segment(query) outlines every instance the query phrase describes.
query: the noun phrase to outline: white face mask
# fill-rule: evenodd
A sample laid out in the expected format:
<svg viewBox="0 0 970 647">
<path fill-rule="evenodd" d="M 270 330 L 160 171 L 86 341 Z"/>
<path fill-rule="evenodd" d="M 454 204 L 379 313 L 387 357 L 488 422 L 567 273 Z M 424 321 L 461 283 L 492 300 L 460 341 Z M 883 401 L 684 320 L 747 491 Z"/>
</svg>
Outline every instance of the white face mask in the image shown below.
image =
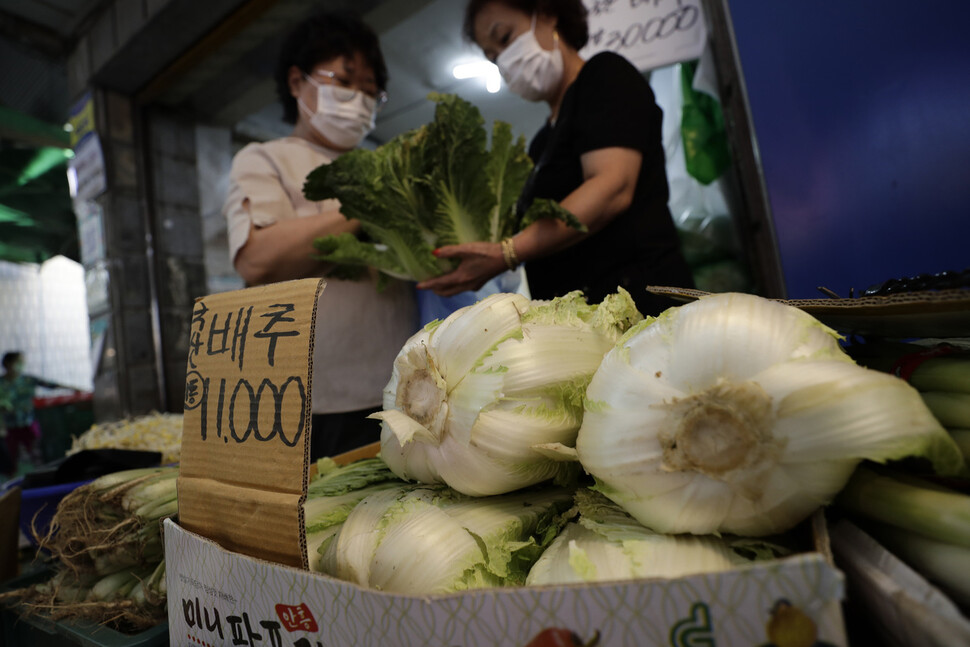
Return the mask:
<svg viewBox="0 0 970 647">
<path fill-rule="evenodd" d="M 510 90 L 528 100 L 533 101 L 547 100 L 558 88 L 563 76 L 564 63 L 557 36 L 556 49 L 551 51 L 545 50 L 538 42 L 535 35 L 536 16 L 533 16 L 532 28 L 515 39 L 496 59 L 496 63 Z"/>
<path fill-rule="evenodd" d="M 327 140 L 340 149 L 348 150 L 357 146 L 366 135 L 374 129 L 377 106 L 377 100 L 361 91 L 329 84 L 322 84 L 307 76 L 306 80 L 317 88 L 317 111 L 312 113 L 302 100 L 298 98 L 298 105 L 308 114 L 310 125 Z"/>
</svg>

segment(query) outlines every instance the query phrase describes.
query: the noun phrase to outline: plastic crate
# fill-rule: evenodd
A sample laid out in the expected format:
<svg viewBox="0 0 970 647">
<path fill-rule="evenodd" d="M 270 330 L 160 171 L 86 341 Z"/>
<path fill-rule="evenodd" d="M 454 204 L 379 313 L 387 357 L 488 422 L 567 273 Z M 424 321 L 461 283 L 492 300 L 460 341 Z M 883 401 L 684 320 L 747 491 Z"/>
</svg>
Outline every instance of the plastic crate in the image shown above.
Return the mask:
<svg viewBox="0 0 970 647">
<path fill-rule="evenodd" d="M 66 647 L 71 646 L 94 647 L 149 647 L 169 645 L 169 631 L 167 623 L 162 623 L 142 632 L 129 635 L 95 623 L 76 621 L 54 621 L 41 615 L 21 616 L 15 604 L 0 605 L 0 647 Z M 51 577 L 51 570 L 45 569 L 9 581 L 0 586 L 0 590 L 5 592 L 37 583 Z"/>
<path fill-rule="evenodd" d="M 49 527 L 53 516 L 61 499 L 76 488 L 90 482 L 90 480 L 25 489 L 21 490 L 21 508 L 19 520 L 20 529 L 33 545 L 37 546 L 32 527 L 36 527 L 38 533 L 43 536 Z M 5 484 L 5 489 L 21 485 L 22 479 L 15 479 Z"/>
</svg>

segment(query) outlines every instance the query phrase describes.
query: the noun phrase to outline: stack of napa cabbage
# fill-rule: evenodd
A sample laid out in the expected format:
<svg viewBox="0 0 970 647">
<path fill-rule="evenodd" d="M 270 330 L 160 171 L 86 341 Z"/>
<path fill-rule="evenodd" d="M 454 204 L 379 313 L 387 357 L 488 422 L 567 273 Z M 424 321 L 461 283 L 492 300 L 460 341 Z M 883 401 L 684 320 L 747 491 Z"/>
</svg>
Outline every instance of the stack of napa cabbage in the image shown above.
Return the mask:
<svg viewBox="0 0 970 647">
<path fill-rule="evenodd" d="M 313 567 L 364 586 L 415 594 L 491 586 L 670 576 L 720 570 L 785 552 L 771 542 L 748 539 L 783 534 L 836 497 L 862 460 L 885 462 L 912 456 L 924 457 L 939 474 L 953 474 L 965 468 L 959 450 L 911 386 L 893 376 L 860 367 L 843 351 L 834 332 L 801 310 L 756 296 L 732 293 L 708 296 L 644 321 L 622 290 L 599 304 L 587 304 L 579 292 L 550 301 L 533 301 L 516 294 L 496 294 L 429 325 L 407 342 L 396 359 L 383 401 L 381 459 L 369 464 L 381 474 L 328 495 L 342 511 L 317 524 L 309 508 L 329 509 L 332 505 L 311 498 L 306 506 Z M 324 468 L 334 479 L 344 468 Z"/>
</svg>

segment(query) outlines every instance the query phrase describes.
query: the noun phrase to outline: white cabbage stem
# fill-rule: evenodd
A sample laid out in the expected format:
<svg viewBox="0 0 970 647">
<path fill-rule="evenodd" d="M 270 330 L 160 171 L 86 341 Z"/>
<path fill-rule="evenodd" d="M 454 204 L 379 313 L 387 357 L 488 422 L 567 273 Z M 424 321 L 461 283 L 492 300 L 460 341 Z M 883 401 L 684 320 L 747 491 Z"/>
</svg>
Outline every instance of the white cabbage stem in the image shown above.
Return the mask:
<svg viewBox="0 0 970 647">
<path fill-rule="evenodd" d="M 645 578 L 670 578 L 728 570 L 756 559 L 768 558 L 784 552 L 759 541 L 752 544 L 745 543 L 743 552 L 736 551 L 729 542 L 720 537 L 708 536 L 658 534 L 644 527 L 602 496 L 581 488 L 575 495 L 578 520 L 567 524 L 530 570 L 526 585 L 548 585 Z"/>
<path fill-rule="evenodd" d="M 321 562 L 332 566 L 330 573 L 341 579 L 378 590 L 416 595 L 438 594 L 471 589 L 523 584 L 532 564 L 561 529 L 572 502 L 572 491 L 561 488 L 529 490 L 493 497 L 467 497 L 442 486 L 402 485 L 370 494 L 355 506 L 327 546 Z"/>
<path fill-rule="evenodd" d="M 575 458 L 569 455 L 582 419 L 582 397 L 588 382 L 605 354 L 631 325 L 642 319 L 626 291 L 610 296 L 600 305 L 588 305 L 579 291 L 551 301 L 531 301 L 519 294 L 496 294 L 430 325 L 407 341 L 395 361 L 391 378 L 384 392 L 384 410 L 373 416 L 382 420 L 381 456 L 393 472 L 404 479 L 428 483 L 444 483 L 467 495 L 482 496 L 505 493 L 550 479 L 563 479 L 576 471 Z"/>
<path fill-rule="evenodd" d="M 775 438 L 772 432 L 775 420 L 771 397 L 755 382 L 719 382 L 703 392 L 655 406 L 668 413 L 658 437 L 663 453 L 662 469 L 668 471 L 692 471 L 734 484 L 753 498 L 757 497 L 767 473 L 778 464 L 785 443 Z"/>
<path fill-rule="evenodd" d="M 659 532 L 705 534 L 718 532 L 757 536 L 785 531 L 833 499 L 863 458 L 883 462 L 913 455 L 927 457 L 939 473 L 956 472 L 962 465 L 960 452 L 912 387 L 896 377 L 857 366 L 839 346 L 837 335 L 805 312 L 790 306 L 747 294 L 719 294 L 670 310 L 633 328 L 605 358 L 588 387 L 584 420 L 575 445 L 583 467 L 597 479 L 597 488 L 626 509 L 643 524 Z"/>
</svg>

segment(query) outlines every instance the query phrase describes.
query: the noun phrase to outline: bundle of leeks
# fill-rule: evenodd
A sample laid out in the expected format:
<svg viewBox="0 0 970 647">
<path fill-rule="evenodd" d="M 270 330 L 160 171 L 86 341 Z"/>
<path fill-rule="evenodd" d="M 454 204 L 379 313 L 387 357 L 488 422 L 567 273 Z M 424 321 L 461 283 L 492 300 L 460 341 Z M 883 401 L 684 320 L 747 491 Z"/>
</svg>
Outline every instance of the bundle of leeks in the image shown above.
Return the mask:
<svg viewBox="0 0 970 647">
<path fill-rule="evenodd" d="M 40 549 L 52 555 L 55 573 L 50 580 L 5 595 L 19 600 L 24 613 L 42 613 L 53 619 L 81 619 L 107 625 L 124 632 L 138 632 L 166 620 L 165 569 L 160 520 L 177 512 L 176 479 L 179 467 L 169 466 L 121 471 L 103 476 L 73 491 L 60 501 L 46 536 L 37 537 Z"/>
<path fill-rule="evenodd" d="M 837 505 L 850 513 L 855 521 L 882 545 L 948 594 L 965 609 L 970 609 L 970 494 L 894 470 L 867 465 L 859 467 L 836 501 Z"/>
<path fill-rule="evenodd" d="M 917 478 L 905 472 L 905 464 L 893 470 L 869 466 L 859 468 L 837 501 L 880 543 L 951 596 L 959 604 L 970 609 L 970 482 L 963 478 L 930 480 Z M 914 343 L 869 339 L 865 344 L 853 344 L 848 351 L 860 364 L 897 375 L 916 389 L 929 410 L 954 439 L 966 459 L 970 462 L 970 352 L 960 340 L 920 340 Z"/>
</svg>

